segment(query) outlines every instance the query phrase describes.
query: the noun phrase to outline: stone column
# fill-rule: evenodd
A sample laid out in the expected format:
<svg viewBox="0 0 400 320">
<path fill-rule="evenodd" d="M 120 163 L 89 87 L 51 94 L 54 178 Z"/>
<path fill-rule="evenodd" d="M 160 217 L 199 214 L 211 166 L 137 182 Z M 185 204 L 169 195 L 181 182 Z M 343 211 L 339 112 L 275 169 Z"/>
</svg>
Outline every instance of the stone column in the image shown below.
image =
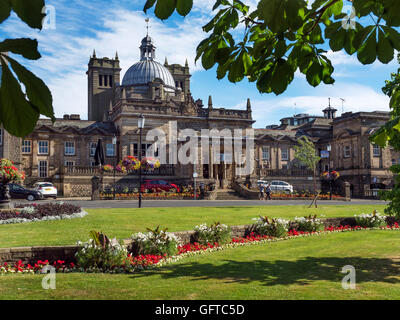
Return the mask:
<svg viewBox="0 0 400 320">
<path fill-rule="evenodd" d="M 351 201 L 351 195 L 350 184 L 349 182 L 345 182 L 344 184 L 345 188 L 345 197 L 346 201 Z"/>
</svg>

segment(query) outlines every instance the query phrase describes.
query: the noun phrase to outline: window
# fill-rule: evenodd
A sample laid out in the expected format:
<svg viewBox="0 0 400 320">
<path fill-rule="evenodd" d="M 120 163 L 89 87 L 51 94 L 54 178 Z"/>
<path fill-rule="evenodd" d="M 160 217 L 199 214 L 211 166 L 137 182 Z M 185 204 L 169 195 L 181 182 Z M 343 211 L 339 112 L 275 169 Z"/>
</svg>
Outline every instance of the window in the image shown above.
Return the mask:
<svg viewBox="0 0 400 320">
<path fill-rule="evenodd" d="M 39 177 L 42 178 L 47 178 L 48 176 L 48 162 L 46 161 L 39 161 Z"/>
<path fill-rule="evenodd" d="M 380 151 L 380 147 L 379 146 L 374 144 L 373 147 L 373 156 L 375 157 L 379 157 L 381 153 Z"/>
<path fill-rule="evenodd" d="M 112 87 L 113 85 L 113 77 L 111 74 L 109 77 L 109 86 Z"/>
<path fill-rule="evenodd" d="M 147 154 L 147 150 L 153 145 L 151 144 L 142 144 L 142 157 L 145 157 Z M 137 157 L 139 156 L 139 152 L 138 147 L 139 149 L 139 144 L 134 143 L 134 156 Z M 154 155 L 155 156 L 157 156 L 158 152 L 158 150 L 157 150 Z"/>
<path fill-rule="evenodd" d="M 347 158 L 351 156 L 351 150 L 350 146 L 344 146 L 344 157 Z"/>
<path fill-rule="evenodd" d="M 68 167 L 74 167 L 75 166 L 75 162 L 73 161 L 65 161 L 65 166 Z"/>
<path fill-rule="evenodd" d="M 287 148 L 282 148 L 281 151 L 281 160 L 288 161 L 289 159 L 289 153 Z"/>
<path fill-rule="evenodd" d="M 96 167 L 96 162 L 95 161 L 91 161 L 91 167 Z"/>
<path fill-rule="evenodd" d="M 392 159 L 392 165 L 396 165 L 396 159 Z"/>
<path fill-rule="evenodd" d="M 38 141 L 38 154 L 48 154 L 49 152 L 49 141 Z"/>
<path fill-rule="evenodd" d="M 64 154 L 67 155 L 75 155 L 75 142 L 67 142 L 69 141 L 65 142 Z"/>
<path fill-rule="evenodd" d="M 90 142 L 89 148 L 90 150 L 90 156 L 93 157 L 94 157 L 96 152 L 97 144 L 96 142 Z"/>
<path fill-rule="evenodd" d="M 99 86 L 103 86 L 103 76 L 101 75 L 99 75 Z"/>
<path fill-rule="evenodd" d="M 23 140 L 22 143 L 22 153 L 25 154 L 30 154 L 31 152 L 31 144 L 32 144 L 31 140 Z"/>
<path fill-rule="evenodd" d="M 270 160 L 270 148 L 267 146 L 263 146 L 262 149 L 262 160 Z"/>
<path fill-rule="evenodd" d="M 106 144 L 106 156 L 111 157 L 115 156 L 115 149 L 113 144 L 111 143 L 112 144 L 108 143 L 110 144 Z"/>
</svg>

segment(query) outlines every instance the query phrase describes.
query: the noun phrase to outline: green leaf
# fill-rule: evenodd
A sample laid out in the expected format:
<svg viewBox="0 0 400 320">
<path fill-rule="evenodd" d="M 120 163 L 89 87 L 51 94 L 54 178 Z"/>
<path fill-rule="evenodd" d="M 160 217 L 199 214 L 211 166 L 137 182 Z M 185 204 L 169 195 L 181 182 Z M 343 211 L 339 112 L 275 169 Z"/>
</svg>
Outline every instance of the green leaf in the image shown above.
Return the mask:
<svg viewBox="0 0 400 320">
<path fill-rule="evenodd" d="M 394 26 L 396 27 L 400 26 L 400 13 L 399 15 L 400 9 L 400 1 L 396 0 L 384 0 L 383 3 L 384 1 L 385 12 L 388 14 L 385 16 L 386 24 L 389 26 Z"/>
<path fill-rule="evenodd" d="M 14 77 L 3 58 L 0 58 L 2 67 L 2 73 L 0 93 L 0 102 L 1 106 L 0 111 L 0 121 L 3 125 L 5 130 L 11 134 L 18 137 L 24 137 L 34 130 L 36 123 L 39 118 L 39 114 L 30 103 L 26 100 L 19 83 Z"/>
<path fill-rule="evenodd" d="M 207 70 L 212 68 L 214 66 L 215 62 L 214 50 L 211 47 L 204 51 L 202 58 L 202 63 L 203 67 Z"/>
<path fill-rule="evenodd" d="M 356 35 L 356 31 L 352 29 L 350 29 L 346 31 L 345 43 L 344 46 L 345 50 L 349 55 L 353 55 L 357 50 L 357 49 L 354 44 L 354 40 Z"/>
<path fill-rule="evenodd" d="M 340 29 L 339 29 L 335 35 L 333 35 L 329 42 L 330 47 L 334 52 L 342 50 L 345 45 L 346 39 L 346 30 L 342 28 Z"/>
<path fill-rule="evenodd" d="M 55 122 L 54 110 L 52 105 L 53 99 L 50 91 L 43 81 L 37 77 L 31 72 L 25 68 L 12 58 L 8 57 L 7 59 L 18 78 L 20 82 L 24 84 L 26 90 L 26 94 L 31 104 L 35 106 L 39 110 L 40 114 L 50 117 Z"/>
<path fill-rule="evenodd" d="M 228 75 L 228 79 L 229 81 L 234 83 L 239 82 L 244 78 L 244 73 L 245 69 L 243 59 L 243 53 L 244 52 L 240 53 L 232 64 L 229 71 Z"/>
<path fill-rule="evenodd" d="M 0 43 L 0 52 L 10 52 L 21 55 L 25 58 L 32 60 L 36 60 L 42 57 L 38 51 L 38 41 L 36 40 L 25 38 L 20 39 L 7 39 Z"/>
<path fill-rule="evenodd" d="M 7 19 L 10 15 L 11 11 L 11 7 L 10 2 L 9 0 L 3 0 L 1 1 L 0 2 L 0 23 Z"/>
<path fill-rule="evenodd" d="M 288 86 L 293 80 L 294 76 L 294 72 L 291 66 L 283 59 L 279 59 L 272 75 L 271 84 L 272 91 L 277 95 L 281 94 L 282 93 L 286 90 Z"/>
<path fill-rule="evenodd" d="M 147 10 L 151 8 L 155 4 L 156 0 L 147 0 L 143 9 L 144 12 L 147 13 Z"/>
<path fill-rule="evenodd" d="M 307 71 L 306 76 L 308 83 L 314 87 L 318 86 L 322 80 L 323 76 L 323 68 L 317 60 L 315 60 Z"/>
<path fill-rule="evenodd" d="M 363 64 L 371 64 L 376 60 L 377 52 L 376 36 L 376 32 L 372 32 L 369 36 L 365 42 L 358 51 L 357 54 L 358 60 Z"/>
<path fill-rule="evenodd" d="M 281 58 L 286 52 L 287 48 L 286 41 L 284 40 L 279 40 L 276 45 L 275 48 L 275 52 L 274 54 L 276 58 Z"/>
<path fill-rule="evenodd" d="M 383 30 L 379 30 L 378 42 L 377 47 L 377 52 L 379 61 L 385 64 L 386 64 L 393 60 L 394 56 L 394 50 L 388 38 L 382 31 Z"/>
<path fill-rule="evenodd" d="M 244 70 L 244 74 L 248 74 L 249 71 L 252 65 L 252 61 L 250 56 L 247 52 L 243 52 L 243 57 L 242 55 Z"/>
<path fill-rule="evenodd" d="M 158 0 L 154 11 L 155 14 L 159 19 L 164 20 L 170 17 L 173 13 L 175 9 L 177 0 L 161 0 L 163 1 Z"/>
<path fill-rule="evenodd" d="M 42 29 L 42 24 L 43 20 L 46 15 L 43 11 L 45 4 L 44 0 L 11 0 L 12 8 L 21 20 L 28 24 L 31 28 Z"/>
<path fill-rule="evenodd" d="M 390 27 L 382 26 L 383 29 L 388 37 L 392 47 L 398 51 L 400 51 L 400 33 L 396 30 Z"/>
</svg>

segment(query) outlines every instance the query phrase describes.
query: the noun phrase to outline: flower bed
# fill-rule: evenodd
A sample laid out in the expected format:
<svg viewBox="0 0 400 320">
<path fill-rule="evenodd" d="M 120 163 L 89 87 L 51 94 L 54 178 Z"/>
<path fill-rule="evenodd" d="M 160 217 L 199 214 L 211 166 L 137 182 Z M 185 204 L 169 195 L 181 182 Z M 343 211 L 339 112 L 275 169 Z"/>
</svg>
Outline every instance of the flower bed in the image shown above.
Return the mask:
<svg viewBox="0 0 400 320">
<path fill-rule="evenodd" d="M 276 193 L 272 193 L 271 196 L 272 200 L 288 200 L 286 199 L 295 200 L 312 200 L 316 197 L 315 196 L 310 194 L 294 194 Z M 320 194 L 317 200 L 330 200 L 330 195 L 328 194 Z M 332 195 L 332 200 L 346 200 L 346 198 L 342 196 L 338 195 Z"/>
<path fill-rule="evenodd" d="M 196 243 L 183 245 L 178 247 L 178 252 L 176 256 L 169 257 L 166 255 L 142 255 L 134 257 L 128 255 L 124 263 L 120 266 L 116 267 L 112 267 L 107 270 L 95 267 L 87 268 L 86 269 L 73 263 L 65 264 L 63 260 L 59 260 L 50 265 L 49 260 L 43 261 L 39 261 L 33 265 L 28 264 L 24 264 L 20 261 L 13 265 L 4 264 L 0 266 L 0 274 L 29 273 L 40 273 L 44 266 L 53 266 L 57 272 L 65 273 L 72 272 L 81 272 L 120 273 L 130 273 L 152 268 L 159 267 L 176 262 L 186 257 L 205 253 L 209 253 L 226 249 L 250 245 L 254 245 L 287 240 L 302 237 L 317 236 L 325 234 L 329 234 L 335 232 L 355 232 L 371 230 L 385 230 L 389 231 L 394 230 L 400 231 L 400 227 L 398 223 L 394 223 L 394 225 L 377 228 L 370 228 L 357 226 L 353 227 L 349 226 L 325 227 L 323 231 L 313 232 L 307 232 L 290 230 L 285 237 L 277 238 L 264 235 L 259 235 L 252 233 L 245 237 L 234 237 L 229 244 L 223 245 L 219 245 L 218 243 L 203 245 Z"/>
<path fill-rule="evenodd" d="M 4 211 L 0 212 L 0 224 L 11 224 L 33 222 L 41 221 L 58 220 L 66 219 L 81 218 L 87 215 L 87 213 L 79 207 L 74 205 L 62 203 L 50 203 L 46 204 L 42 204 L 16 205 L 14 210 Z"/>
<path fill-rule="evenodd" d="M 142 199 L 153 200 L 190 200 L 194 199 L 194 193 L 142 193 Z M 115 197 L 116 200 L 136 200 L 140 197 L 138 193 L 118 193 Z M 115 196 L 111 193 L 100 193 L 101 200 L 113 200 Z M 201 196 L 198 194 L 196 194 L 196 198 L 198 198 Z"/>
</svg>

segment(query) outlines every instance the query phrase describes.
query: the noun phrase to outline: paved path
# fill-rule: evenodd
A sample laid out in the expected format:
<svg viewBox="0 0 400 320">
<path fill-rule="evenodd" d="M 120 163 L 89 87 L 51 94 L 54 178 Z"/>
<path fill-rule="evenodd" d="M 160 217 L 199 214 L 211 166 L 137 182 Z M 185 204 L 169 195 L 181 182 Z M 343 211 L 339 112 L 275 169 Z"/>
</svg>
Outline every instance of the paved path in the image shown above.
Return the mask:
<svg viewBox="0 0 400 320">
<path fill-rule="evenodd" d="M 229 200 L 207 201 L 179 200 L 144 200 L 142 203 L 142 207 L 222 207 L 245 206 L 263 206 L 280 205 L 305 206 L 310 204 L 311 200 L 304 201 L 302 200 L 274 200 L 270 201 L 248 200 Z M 77 200 L 65 199 L 60 198 L 56 201 L 62 201 L 80 206 L 84 208 L 138 208 L 138 200 L 108 200 L 92 201 L 84 199 Z M 366 205 L 385 204 L 385 201 L 375 200 L 369 200 L 353 199 L 351 202 L 322 200 L 317 203 L 321 206 L 326 205 Z M 22 203 L 29 203 L 27 200 L 16 200 L 13 202 Z M 43 200 L 37 203 L 51 202 L 55 200 Z"/>
</svg>

